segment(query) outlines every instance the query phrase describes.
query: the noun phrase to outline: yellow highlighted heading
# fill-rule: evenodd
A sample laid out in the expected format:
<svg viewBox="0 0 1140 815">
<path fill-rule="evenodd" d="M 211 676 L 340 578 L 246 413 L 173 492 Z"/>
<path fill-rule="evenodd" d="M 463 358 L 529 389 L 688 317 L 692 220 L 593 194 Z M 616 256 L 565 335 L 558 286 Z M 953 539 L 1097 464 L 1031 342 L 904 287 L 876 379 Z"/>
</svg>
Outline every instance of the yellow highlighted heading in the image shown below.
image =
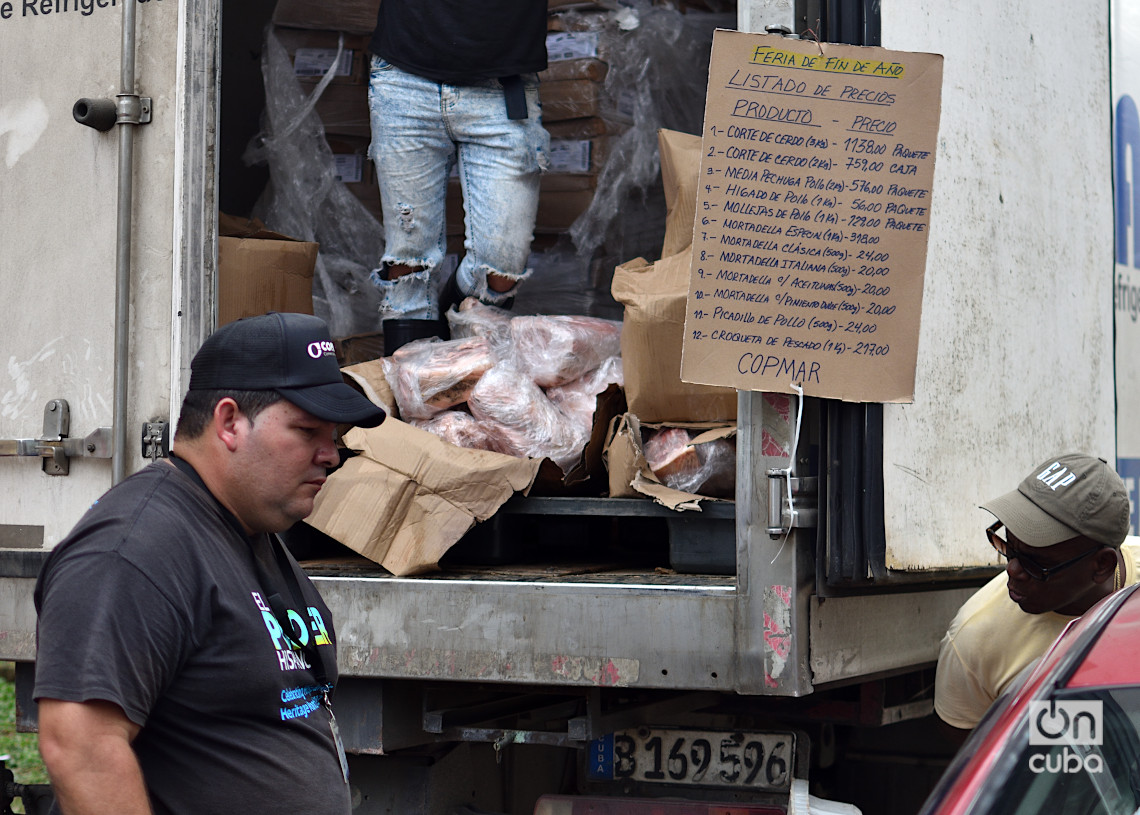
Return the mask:
<svg viewBox="0 0 1140 815">
<path fill-rule="evenodd" d="M 770 46 L 756 45 L 749 61 L 755 65 L 768 65 L 829 73 L 882 78 L 901 79 L 905 74 L 905 64 L 878 60 L 859 60 L 814 54 L 803 54 L 777 49 Z"/>
</svg>

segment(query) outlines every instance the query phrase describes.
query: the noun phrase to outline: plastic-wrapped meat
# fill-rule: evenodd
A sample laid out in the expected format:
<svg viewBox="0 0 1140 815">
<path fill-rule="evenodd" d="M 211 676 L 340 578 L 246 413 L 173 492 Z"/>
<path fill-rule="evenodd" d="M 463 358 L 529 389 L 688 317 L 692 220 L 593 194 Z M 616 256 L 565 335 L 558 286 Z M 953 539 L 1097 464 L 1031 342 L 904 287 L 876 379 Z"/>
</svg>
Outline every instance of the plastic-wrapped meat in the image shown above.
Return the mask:
<svg viewBox="0 0 1140 815">
<path fill-rule="evenodd" d="M 584 432 L 566 417 L 528 376 L 509 366 L 497 365 L 483 376 L 469 396 L 468 406 L 473 416 L 483 424 L 496 440 L 502 451 L 513 455 L 538 458 L 549 457 L 566 472 L 576 463 L 589 438 L 589 429 Z"/>
<path fill-rule="evenodd" d="M 460 447 L 497 452 L 503 452 L 490 431 L 470 414 L 460 410 L 446 410 L 429 419 L 413 419 L 408 423 L 432 433 L 447 441 Z"/>
<path fill-rule="evenodd" d="M 612 384 L 623 386 L 623 373 L 621 356 L 615 356 L 606 360 L 597 368 L 586 375 L 564 385 L 550 388 L 546 392 L 547 396 L 569 420 L 579 427 L 584 427 L 587 434 L 592 430 L 593 418 L 597 405 L 597 397 L 601 394 Z"/>
<path fill-rule="evenodd" d="M 734 498 L 736 469 L 735 441 L 731 439 L 717 438 L 691 446 L 693 434 L 687 429 L 666 427 L 648 432 L 643 447 L 646 461 L 654 475 L 666 486 L 687 493 L 730 499 Z"/>
<path fill-rule="evenodd" d="M 702 460 L 700 480 L 695 487 L 686 491 L 708 496 L 730 500 L 735 498 L 736 472 L 736 447 L 734 438 L 718 439 L 696 446 Z"/>
<path fill-rule="evenodd" d="M 493 349 L 503 348 L 510 343 L 510 324 L 513 315 L 509 311 L 496 307 L 487 305 L 472 297 L 467 297 L 459 304 L 458 308 L 446 313 L 452 339 L 479 337 L 487 340 Z"/>
<path fill-rule="evenodd" d="M 643 444 L 643 449 L 648 466 L 657 478 L 667 486 L 687 492 L 692 491 L 679 485 L 689 485 L 701 472 L 701 458 L 696 449 L 690 446 L 691 437 L 688 429 L 667 427 L 649 431 Z"/>
<path fill-rule="evenodd" d="M 493 366 L 493 359 L 488 342 L 480 337 L 446 341 L 433 338 L 408 343 L 382 362 L 402 418 L 429 418 L 440 411 L 465 402 L 480 377 Z"/>
<path fill-rule="evenodd" d="M 620 355 L 621 322 L 576 315 L 549 315 L 545 316 L 521 316 L 513 318 L 510 323 L 510 332 L 517 367 L 529 375 L 541 387 L 555 387 L 575 380 L 596 368 L 608 357 Z"/>
</svg>

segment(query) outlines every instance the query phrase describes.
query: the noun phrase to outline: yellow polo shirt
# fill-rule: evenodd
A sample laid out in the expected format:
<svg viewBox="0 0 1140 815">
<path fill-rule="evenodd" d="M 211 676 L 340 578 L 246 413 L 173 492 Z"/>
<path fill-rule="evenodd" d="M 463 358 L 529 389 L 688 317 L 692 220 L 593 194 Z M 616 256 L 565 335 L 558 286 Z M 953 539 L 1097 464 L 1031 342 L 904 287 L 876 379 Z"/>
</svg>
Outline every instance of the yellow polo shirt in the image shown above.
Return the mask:
<svg viewBox="0 0 1140 815">
<path fill-rule="evenodd" d="M 975 593 L 959 610 L 942 640 L 936 674 L 934 708 L 939 717 L 952 726 L 969 730 L 975 727 L 989 707 L 1024 670 L 1042 656 L 1074 617 L 1053 612 L 1033 615 L 1023 611 L 1008 597 L 1007 578 L 1003 571 Z M 1123 585 L 1134 584 L 1140 575 L 1140 537 L 1129 536 L 1121 546 L 1125 567 Z"/>
</svg>

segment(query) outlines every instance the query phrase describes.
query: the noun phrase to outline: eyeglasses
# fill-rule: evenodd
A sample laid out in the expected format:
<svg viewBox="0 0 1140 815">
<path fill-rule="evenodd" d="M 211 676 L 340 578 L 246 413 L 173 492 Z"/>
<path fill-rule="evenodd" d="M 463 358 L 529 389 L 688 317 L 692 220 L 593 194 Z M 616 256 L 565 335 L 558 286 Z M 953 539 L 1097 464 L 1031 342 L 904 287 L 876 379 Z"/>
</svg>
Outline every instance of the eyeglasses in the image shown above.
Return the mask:
<svg viewBox="0 0 1140 815">
<path fill-rule="evenodd" d="M 987 538 L 996 551 L 1007 560 L 1017 559 L 1021 567 L 1026 574 L 1033 579 L 1044 582 L 1059 572 L 1075 564 L 1090 554 L 1100 550 L 1103 546 L 1088 550 L 1077 556 L 1054 566 L 1043 566 L 1031 557 L 1019 551 L 1011 550 L 1006 540 L 998 535 L 999 529 L 1004 525 L 999 520 L 986 529 Z"/>
</svg>

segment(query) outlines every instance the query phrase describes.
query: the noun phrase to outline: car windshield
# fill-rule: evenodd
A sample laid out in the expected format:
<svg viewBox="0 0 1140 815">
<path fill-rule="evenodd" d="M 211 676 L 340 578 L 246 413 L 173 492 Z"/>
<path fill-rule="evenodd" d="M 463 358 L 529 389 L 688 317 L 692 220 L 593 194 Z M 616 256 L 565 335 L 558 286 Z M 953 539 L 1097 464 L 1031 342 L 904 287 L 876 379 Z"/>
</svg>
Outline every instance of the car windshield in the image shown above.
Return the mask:
<svg viewBox="0 0 1140 815">
<path fill-rule="evenodd" d="M 1006 755 L 1001 763 L 1009 773 L 1005 783 L 990 785 L 990 795 L 976 811 L 994 815 L 1134 815 L 1140 811 L 1140 687 L 1107 688 L 1058 693 L 1055 702 L 1031 705 L 1028 727 L 1018 731 L 1015 752 Z"/>
</svg>

